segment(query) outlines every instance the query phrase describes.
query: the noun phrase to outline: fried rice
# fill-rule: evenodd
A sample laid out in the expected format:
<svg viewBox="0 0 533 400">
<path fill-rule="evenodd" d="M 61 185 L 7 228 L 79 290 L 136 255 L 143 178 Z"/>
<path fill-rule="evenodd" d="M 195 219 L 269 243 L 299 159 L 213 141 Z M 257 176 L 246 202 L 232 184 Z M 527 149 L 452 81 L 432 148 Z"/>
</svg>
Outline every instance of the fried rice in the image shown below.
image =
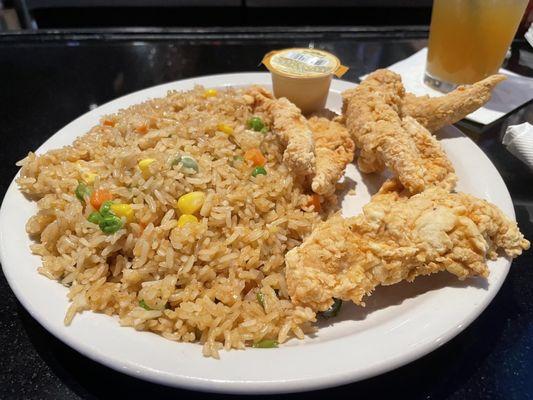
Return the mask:
<svg viewBox="0 0 533 400">
<path fill-rule="evenodd" d="M 291 337 L 303 338 L 317 318 L 311 309 L 292 305 L 289 299 L 284 274 L 286 252 L 301 243 L 319 220 L 319 215 L 306 205 L 309 200 L 302 182 L 292 175 L 282 161 L 283 149 L 271 132 L 262 133 L 247 129 L 246 123 L 253 114 L 252 99 L 243 91 L 235 89 L 207 93 L 203 87 L 187 92 L 169 92 L 165 98 L 154 99 L 102 118 L 100 123 L 69 146 L 40 155 L 31 153 L 19 163 L 22 167 L 18 183 L 21 190 L 37 201 L 38 211 L 27 223 L 27 231 L 35 241 L 30 249 L 43 260 L 39 273 L 68 287 L 69 308 L 66 313 L 65 324 L 70 324 L 77 313 L 87 310 L 118 316 L 121 325 L 159 334 L 170 340 L 203 343 L 203 355 L 219 358 L 219 349 L 241 349 L 268 338 L 283 343 Z M 107 234 L 86 218 L 95 210 L 89 201 L 81 201 L 75 196 L 76 187 L 92 175 L 90 188 L 108 190 L 115 201 L 131 205 L 135 217 L 114 233 Z M 199 222 L 178 226 L 179 212 L 175 203 L 180 196 L 195 191 L 204 192 L 205 200 L 197 216 Z M 266 158 L 266 175 L 251 176 L 251 165 L 241 158 L 249 147 L 259 147 Z M 172 161 L 179 154 L 187 154 L 196 160 L 199 172 Z M 142 159 L 152 159 L 148 174 L 143 174 L 138 165 Z M 230 133 L 221 131 L 220 124 L 231 127 Z M 269 123 L 269 115 L 260 115 L 264 120 Z"/>
</svg>

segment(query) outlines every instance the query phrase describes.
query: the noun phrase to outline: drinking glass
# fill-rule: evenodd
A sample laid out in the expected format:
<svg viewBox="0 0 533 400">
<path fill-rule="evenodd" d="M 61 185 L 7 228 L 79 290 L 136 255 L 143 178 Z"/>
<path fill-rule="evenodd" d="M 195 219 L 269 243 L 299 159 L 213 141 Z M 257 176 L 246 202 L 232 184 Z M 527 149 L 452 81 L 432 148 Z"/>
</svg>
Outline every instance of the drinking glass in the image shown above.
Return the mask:
<svg viewBox="0 0 533 400">
<path fill-rule="evenodd" d="M 426 70 L 424 78 L 425 83 L 443 92 L 447 92 L 462 84 L 471 84 L 497 72 L 501 66 L 508 48 L 514 36 L 529 0 L 434 0 L 432 13 Z"/>
</svg>

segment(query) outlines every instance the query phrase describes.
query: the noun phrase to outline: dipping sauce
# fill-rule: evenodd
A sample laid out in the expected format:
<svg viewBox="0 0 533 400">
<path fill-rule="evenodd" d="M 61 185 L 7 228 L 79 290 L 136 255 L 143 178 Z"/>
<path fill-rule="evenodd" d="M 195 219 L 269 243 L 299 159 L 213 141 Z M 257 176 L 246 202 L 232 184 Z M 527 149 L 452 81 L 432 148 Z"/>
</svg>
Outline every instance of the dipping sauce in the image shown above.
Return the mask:
<svg viewBox="0 0 533 400">
<path fill-rule="evenodd" d="M 305 115 L 322 109 L 325 105 L 333 75 L 340 77 L 349 69 L 342 65 L 337 57 L 330 53 L 321 50 L 305 48 L 291 48 L 282 50 L 273 51 L 265 55 L 262 62 L 272 74 L 273 92 L 276 97 L 285 97 L 299 107 Z"/>
</svg>

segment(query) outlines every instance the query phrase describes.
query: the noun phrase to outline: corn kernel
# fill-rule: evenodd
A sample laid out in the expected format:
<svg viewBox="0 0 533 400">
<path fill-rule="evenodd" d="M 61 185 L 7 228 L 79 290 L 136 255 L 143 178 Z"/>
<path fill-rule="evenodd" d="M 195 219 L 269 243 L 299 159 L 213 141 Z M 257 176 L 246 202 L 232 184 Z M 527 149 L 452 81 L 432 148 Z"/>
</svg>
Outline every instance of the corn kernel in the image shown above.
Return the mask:
<svg viewBox="0 0 533 400">
<path fill-rule="evenodd" d="M 178 208 L 182 214 L 193 214 L 199 211 L 203 205 L 205 198 L 205 193 L 198 191 L 194 191 L 196 192 L 191 192 L 181 196 L 178 200 L 177 204 Z"/>
<path fill-rule="evenodd" d="M 227 134 L 230 135 L 232 135 L 234 131 L 232 127 L 226 124 L 222 123 L 221 123 L 217 125 L 217 130 Z"/>
<path fill-rule="evenodd" d="M 134 212 L 133 209 L 130 204 L 111 204 L 110 209 L 116 216 L 120 217 L 124 217 L 126 218 L 128 222 L 132 222 L 135 218 Z"/>
<path fill-rule="evenodd" d="M 149 167 L 152 163 L 156 161 L 155 159 L 154 159 L 149 158 L 141 160 L 138 164 L 138 166 L 141 171 L 144 178 L 147 179 L 148 179 L 151 174 Z"/>
<path fill-rule="evenodd" d="M 218 93 L 219 92 L 215 89 L 206 89 L 204 93 L 204 97 L 207 97 L 205 98 L 216 96 Z"/>
<path fill-rule="evenodd" d="M 193 215 L 188 214 L 184 214 L 179 217 L 177 224 L 178 227 L 182 227 L 189 223 L 198 223 L 198 219 Z"/>
<path fill-rule="evenodd" d="M 90 185 L 94 184 L 95 181 L 98 176 L 97 174 L 88 172 L 83 172 L 81 175 L 82 178 L 85 183 Z"/>
</svg>

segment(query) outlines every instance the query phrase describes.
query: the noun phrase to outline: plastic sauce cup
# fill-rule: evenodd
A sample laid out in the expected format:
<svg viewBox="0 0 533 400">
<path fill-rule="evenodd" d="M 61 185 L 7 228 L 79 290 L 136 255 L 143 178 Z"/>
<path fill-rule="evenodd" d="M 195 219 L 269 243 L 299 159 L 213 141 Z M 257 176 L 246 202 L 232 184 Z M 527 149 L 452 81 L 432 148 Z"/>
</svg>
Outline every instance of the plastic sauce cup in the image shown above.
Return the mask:
<svg viewBox="0 0 533 400">
<path fill-rule="evenodd" d="M 273 90 L 275 97 L 285 97 L 295 104 L 306 115 L 324 108 L 333 75 L 340 77 L 349 69 L 342 65 L 337 57 L 330 53 L 321 50 L 305 48 L 290 48 L 270 52 L 263 58 L 262 62 L 269 70 L 272 76 Z"/>
</svg>

